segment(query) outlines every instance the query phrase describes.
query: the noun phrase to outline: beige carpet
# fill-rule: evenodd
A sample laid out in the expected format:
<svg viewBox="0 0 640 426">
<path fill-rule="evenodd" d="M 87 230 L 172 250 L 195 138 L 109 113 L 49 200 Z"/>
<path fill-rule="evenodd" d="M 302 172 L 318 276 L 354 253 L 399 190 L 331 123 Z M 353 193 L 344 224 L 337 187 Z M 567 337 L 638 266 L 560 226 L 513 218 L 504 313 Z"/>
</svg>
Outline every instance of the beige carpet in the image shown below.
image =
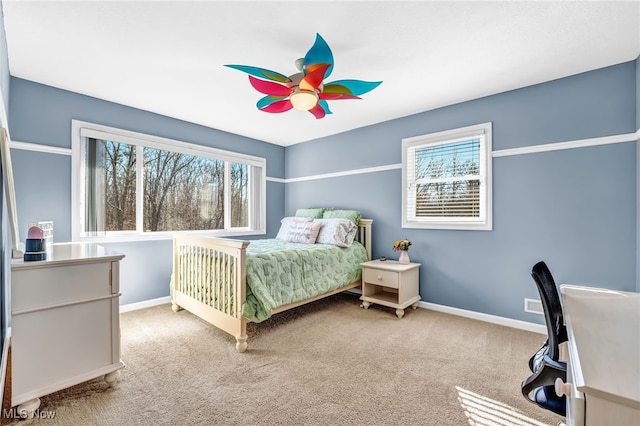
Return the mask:
<svg viewBox="0 0 640 426">
<path fill-rule="evenodd" d="M 520 392 L 520 382 L 528 376 L 527 360 L 545 339 L 542 335 L 426 310 L 409 310 L 400 321 L 391 309 L 374 305 L 367 310 L 361 309 L 356 295 L 341 294 L 275 316 L 266 322 L 249 325 L 249 349 L 245 354 L 236 353 L 233 338 L 185 311 L 173 314 L 169 304 L 121 314 L 123 368 L 117 387 L 112 389 L 97 379 L 42 398 L 40 417 L 55 416 L 18 422 L 5 420 L 3 424 L 42 425 L 327 425 L 555 425 L 560 418 L 525 401 Z"/>
</svg>

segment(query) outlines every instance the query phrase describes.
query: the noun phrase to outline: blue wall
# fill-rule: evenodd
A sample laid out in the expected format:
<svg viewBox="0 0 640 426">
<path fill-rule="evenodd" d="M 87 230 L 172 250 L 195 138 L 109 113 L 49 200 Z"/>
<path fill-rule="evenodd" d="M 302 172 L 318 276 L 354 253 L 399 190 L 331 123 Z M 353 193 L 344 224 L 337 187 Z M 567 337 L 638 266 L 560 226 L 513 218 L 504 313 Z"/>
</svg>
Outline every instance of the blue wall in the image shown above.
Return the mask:
<svg viewBox="0 0 640 426">
<path fill-rule="evenodd" d="M 538 298 L 536 287 L 529 275 L 530 268 L 539 259 L 547 262 L 559 283 L 567 282 L 636 291 L 637 212 L 636 141 L 625 143 L 493 158 L 493 231 L 458 231 L 401 229 L 401 173 L 399 169 L 287 183 L 285 213 L 290 216 L 298 208 L 319 206 L 360 209 L 365 217 L 374 219 L 373 256 L 398 257 L 392 250 L 393 241 L 406 237 L 414 243 L 409 253 L 413 261 L 420 262 L 420 293 L 424 301 L 531 322 L 542 322 L 542 317 L 524 312 L 524 298 Z M 492 121 L 494 151 L 606 136 L 633 133 L 636 129 L 636 61 L 619 65 L 402 118 L 287 148 L 286 178 L 303 178 L 321 174 L 401 164 L 401 138 Z"/>
<path fill-rule="evenodd" d="M 62 148 L 71 148 L 71 120 L 75 119 L 147 134 L 263 157 L 267 159 L 267 178 L 284 178 L 284 148 L 274 145 L 90 97 L 12 77 L 10 83 L 10 125 L 12 140 Z M 71 156 L 16 149 L 12 149 L 12 154 L 20 232 L 23 240 L 30 220 L 54 220 L 54 242 L 71 241 Z M 171 240 L 102 244 L 126 255 L 121 266 L 122 305 L 167 296 L 171 270 Z M 268 181 L 267 186 L 267 232 L 274 237 L 284 212 L 284 184 Z"/>
<path fill-rule="evenodd" d="M 420 289 L 423 300 L 452 307 L 540 323 L 543 317 L 523 312 L 523 299 L 539 297 L 528 271 L 537 260 L 546 259 L 558 281 L 636 291 L 638 234 L 637 205 L 637 142 L 493 158 L 494 231 L 413 230 L 401 228 L 401 138 L 492 121 L 494 151 L 636 132 L 638 61 L 623 64 L 411 116 L 285 148 L 11 77 L 10 126 L 13 140 L 69 149 L 72 118 L 139 132 L 266 157 L 268 177 L 304 180 L 285 183 L 268 182 L 268 236 L 275 236 L 281 217 L 293 214 L 297 208 L 315 206 L 357 208 L 374 221 L 373 246 L 374 256 L 395 257 L 390 245 L 399 238 L 412 239 L 411 259 L 422 263 Z M 25 231 L 28 220 L 54 220 L 56 242 L 70 241 L 70 160 L 68 156 L 12 149 L 21 231 Z M 122 266 L 123 304 L 167 296 L 170 271 L 171 246 L 169 240 L 104 244 L 127 255 Z M 384 166 L 390 170 L 316 180 L 314 175 Z"/>
</svg>

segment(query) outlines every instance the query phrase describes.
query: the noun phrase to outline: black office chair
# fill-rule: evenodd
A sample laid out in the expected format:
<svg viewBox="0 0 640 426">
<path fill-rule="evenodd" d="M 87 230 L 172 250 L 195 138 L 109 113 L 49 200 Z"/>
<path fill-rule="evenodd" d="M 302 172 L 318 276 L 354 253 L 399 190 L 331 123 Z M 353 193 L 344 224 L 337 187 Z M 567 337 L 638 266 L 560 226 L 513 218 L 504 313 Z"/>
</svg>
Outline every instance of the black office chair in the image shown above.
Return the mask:
<svg viewBox="0 0 640 426">
<path fill-rule="evenodd" d="M 554 385 L 557 377 L 566 382 L 566 362 L 559 361 L 560 353 L 559 345 L 567 340 L 567 335 L 563 317 L 562 308 L 557 288 L 552 275 L 545 262 L 541 261 L 533 266 L 531 273 L 539 292 L 544 312 L 548 338 L 538 351 L 529 359 L 529 366 L 533 374 L 523 381 L 521 387 L 522 393 L 525 398 L 543 408 L 562 416 L 566 416 L 566 396 L 559 397 L 555 391 Z"/>
</svg>

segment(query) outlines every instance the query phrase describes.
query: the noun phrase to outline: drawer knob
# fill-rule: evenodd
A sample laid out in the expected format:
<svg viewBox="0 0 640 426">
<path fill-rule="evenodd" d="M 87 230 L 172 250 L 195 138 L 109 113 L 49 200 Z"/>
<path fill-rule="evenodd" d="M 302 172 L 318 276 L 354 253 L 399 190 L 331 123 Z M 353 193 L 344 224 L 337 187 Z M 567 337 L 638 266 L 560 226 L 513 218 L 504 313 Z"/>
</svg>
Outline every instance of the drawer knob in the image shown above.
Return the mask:
<svg viewBox="0 0 640 426">
<path fill-rule="evenodd" d="M 556 378 L 554 388 L 555 386 L 555 391 L 558 396 L 561 397 L 564 395 L 568 396 L 566 397 L 571 397 L 572 391 L 572 387 L 571 383 L 564 383 L 562 379 L 560 378 Z"/>
<path fill-rule="evenodd" d="M 382 276 L 380 275 L 378 275 L 377 278 L 379 281 L 382 281 Z"/>
</svg>

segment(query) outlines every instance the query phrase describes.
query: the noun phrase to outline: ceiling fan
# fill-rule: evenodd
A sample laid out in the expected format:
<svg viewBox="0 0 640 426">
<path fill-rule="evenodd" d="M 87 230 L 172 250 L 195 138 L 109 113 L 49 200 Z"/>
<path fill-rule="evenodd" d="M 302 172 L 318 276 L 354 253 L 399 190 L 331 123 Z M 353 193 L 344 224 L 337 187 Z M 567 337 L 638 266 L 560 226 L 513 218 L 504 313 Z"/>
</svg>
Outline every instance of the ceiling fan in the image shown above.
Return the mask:
<svg viewBox="0 0 640 426">
<path fill-rule="evenodd" d="M 329 76 L 333 69 L 333 55 L 328 43 L 317 33 L 315 42 L 304 57 L 294 61 L 299 72 L 289 76 L 284 75 L 277 72 L 258 67 L 243 65 L 224 65 L 249 74 L 250 84 L 259 92 L 267 95 L 259 100 L 256 105 L 259 110 L 270 113 L 282 113 L 294 108 L 299 110 L 308 111 L 317 119 L 321 119 L 331 112 L 327 101 L 353 99 L 361 99 L 359 96 L 376 88 L 382 81 L 372 82 L 349 79 L 324 83 L 325 78 Z"/>
</svg>

